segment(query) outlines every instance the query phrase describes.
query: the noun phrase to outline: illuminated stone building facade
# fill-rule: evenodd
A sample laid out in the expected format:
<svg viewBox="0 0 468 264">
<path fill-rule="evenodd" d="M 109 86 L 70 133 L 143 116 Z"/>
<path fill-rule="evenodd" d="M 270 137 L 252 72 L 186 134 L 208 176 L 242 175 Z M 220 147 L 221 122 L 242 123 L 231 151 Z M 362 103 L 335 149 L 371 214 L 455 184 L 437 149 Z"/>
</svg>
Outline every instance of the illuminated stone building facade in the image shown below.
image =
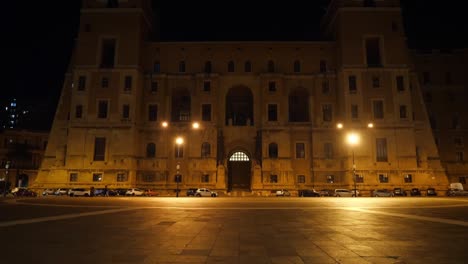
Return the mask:
<svg viewBox="0 0 468 264">
<path fill-rule="evenodd" d="M 47 149 L 36 184 L 38 188 L 47 187 L 80 186 L 139 187 L 173 191 L 176 187 L 175 174 L 182 174 L 179 188 L 206 187 L 220 191 L 241 190 L 267 196 L 271 190 L 285 188 L 293 191 L 308 188 L 353 188 L 355 181 L 358 189 L 365 191 L 380 188 L 411 187 L 447 189 L 448 179 L 441 163 L 430 125 L 418 76 L 406 45 L 399 0 L 364 1 L 332 0 L 322 22 L 324 41 L 300 42 L 157 42 L 149 38 L 153 28 L 150 1 L 140 0 L 116 1 L 83 0 L 80 30 L 55 117 Z M 360 134 L 360 142 L 355 146 L 349 146 L 343 138 L 351 130 Z M 343 123 L 343 129 L 337 129 L 337 123 Z M 175 143 L 179 136 L 184 142 Z M 366 127 L 372 121 L 374 128 Z"/>
</svg>

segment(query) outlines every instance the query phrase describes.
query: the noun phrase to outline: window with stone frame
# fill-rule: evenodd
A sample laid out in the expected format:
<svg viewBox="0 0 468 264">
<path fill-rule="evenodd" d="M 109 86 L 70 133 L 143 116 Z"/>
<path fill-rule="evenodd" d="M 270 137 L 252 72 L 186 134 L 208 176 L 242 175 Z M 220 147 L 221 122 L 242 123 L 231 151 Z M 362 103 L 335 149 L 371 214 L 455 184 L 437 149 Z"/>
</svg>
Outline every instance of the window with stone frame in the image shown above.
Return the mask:
<svg viewBox="0 0 468 264">
<path fill-rule="evenodd" d="M 141 175 L 141 178 L 143 182 L 155 182 L 155 174 L 153 173 L 145 173 Z"/>
<path fill-rule="evenodd" d="M 325 159 L 333 159 L 334 154 L 333 153 L 333 144 L 331 142 L 327 142 L 325 143 L 324 144 L 324 155 Z"/>
<path fill-rule="evenodd" d="M 301 64 L 299 60 L 295 60 L 297 61 L 294 61 L 293 70 L 294 73 L 300 73 L 301 71 Z"/>
<path fill-rule="evenodd" d="M 130 115 L 130 106 L 129 104 L 126 104 L 122 105 L 122 118 L 125 119 L 129 119 Z"/>
<path fill-rule="evenodd" d="M 320 60 L 320 72 L 323 73 L 327 72 L 327 64 L 325 60 Z"/>
<path fill-rule="evenodd" d="M 211 117 L 212 113 L 211 108 L 211 104 L 202 104 L 202 121 L 211 121 Z"/>
<path fill-rule="evenodd" d="M 298 175 L 297 178 L 297 182 L 300 184 L 304 184 L 305 182 L 305 175 Z"/>
<path fill-rule="evenodd" d="M 372 101 L 373 111 L 373 115 L 374 119 L 383 119 L 384 117 L 384 112 L 383 101 L 381 100 L 374 100 Z"/>
<path fill-rule="evenodd" d="M 387 174 L 378 174 L 380 184 L 381 183 L 387 183 L 389 182 L 389 178 Z"/>
<path fill-rule="evenodd" d="M 98 115 L 97 117 L 101 119 L 104 119 L 108 117 L 108 100 L 98 100 Z"/>
<path fill-rule="evenodd" d="M 77 90 L 80 91 L 84 91 L 86 88 L 86 76 L 79 76 L 78 79 L 78 86 Z"/>
<path fill-rule="evenodd" d="M 93 173 L 93 182 L 102 182 L 103 178 L 103 174 L 101 173 Z"/>
<path fill-rule="evenodd" d="M 388 161 L 387 148 L 387 142 L 386 138 L 377 138 L 376 141 L 376 161 L 379 162 L 386 162 Z"/>
<path fill-rule="evenodd" d="M 458 151 L 455 153 L 456 161 L 457 162 L 463 162 L 464 160 L 464 153 L 462 151 Z"/>
<path fill-rule="evenodd" d="M 244 65 L 244 71 L 248 73 L 252 72 L 252 65 L 250 61 L 246 61 Z"/>
<path fill-rule="evenodd" d="M 357 93 L 357 80 L 355 75 L 350 75 L 352 76 L 348 76 L 348 84 L 349 92 L 353 94 L 356 93 Z"/>
<path fill-rule="evenodd" d="M 151 88 L 150 92 L 152 93 L 156 93 L 158 90 L 158 82 L 156 81 L 152 81 L 151 84 Z"/>
<path fill-rule="evenodd" d="M 304 159 L 305 157 L 305 143 L 296 143 L 295 146 L 296 146 L 295 148 L 295 152 L 296 156 L 295 154 L 296 159 Z"/>
<path fill-rule="evenodd" d="M 354 104 L 352 104 L 351 107 L 351 118 L 354 119 L 358 119 L 359 117 L 358 105 Z"/>
<path fill-rule="evenodd" d="M 161 71 L 161 66 L 159 61 L 155 61 L 153 65 L 153 73 L 160 73 Z"/>
<path fill-rule="evenodd" d="M 269 61 L 268 62 L 268 67 L 267 65 L 268 69 L 268 72 L 271 73 L 275 72 L 275 65 L 273 61 L 271 60 Z"/>
<path fill-rule="evenodd" d="M 207 142 L 203 142 L 201 148 L 201 157 L 203 158 L 210 157 L 211 155 L 211 147 L 209 143 Z"/>
<path fill-rule="evenodd" d="M 74 173 L 70 173 L 69 176 L 69 181 L 72 182 L 77 182 L 78 180 L 78 173 L 72 172 Z"/>
<path fill-rule="evenodd" d="M 203 91 L 206 92 L 210 92 L 211 90 L 211 81 L 209 80 L 205 80 L 203 83 Z"/>
<path fill-rule="evenodd" d="M 119 182 L 124 182 L 128 181 L 128 175 L 125 173 L 117 173 L 116 177 L 116 181 Z"/>
<path fill-rule="evenodd" d="M 270 183 L 278 183 L 278 176 L 276 175 L 270 175 Z"/>
<path fill-rule="evenodd" d="M 328 80 L 323 80 L 322 83 L 322 94 L 328 94 L 330 93 L 330 89 L 329 82 Z"/>
<path fill-rule="evenodd" d="M 108 88 L 109 86 L 109 78 L 107 77 L 102 77 L 101 82 L 101 88 Z"/>
<path fill-rule="evenodd" d="M 204 183 L 208 183 L 210 182 L 210 178 L 208 174 L 203 174 L 201 177 L 201 182 Z"/>
<path fill-rule="evenodd" d="M 148 121 L 152 122 L 157 121 L 158 111 L 158 106 L 155 104 L 152 104 L 148 105 Z"/>
<path fill-rule="evenodd" d="M 397 91 L 399 92 L 403 92 L 405 91 L 404 78 L 403 76 L 396 76 L 396 81 Z"/>
<path fill-rule="evenodd" d="M 332 109 L 332 105 L 330 104 L 323 104 L 322 107 L 322 120 L 325 122 L 331 122 L 332 120 L 333 114 Z"/>
<path fill-rule="evenodd" d="M 268 121 L 276 121 L 278 120 L 277 115 L 277 105 L 275 104 L 268 104 Z"/>
<path fill-rule="evenodd" d="M 278 147 L 277 143 L 270 143 L 268 146 L 268 157 L 271 158 L 278 158 Z"/>
<path fill-rule="evenodd" d="M 380 88 L 380 78 L 377 76 L 373 76 L 372 79 L 372 87 L 375 88 Z"/>
<path fill-rule="evenodd" d="M 206 73 L 211 73 L 212 71 L 212 65 L 211 61 L 207 61 L 205 62 L 204 71 Z"/>
<path fill-rule="evenodd" d="M 399 113 L 400 119 L 407 119 L 407 109 L 406 105 L 400 105 L 399 108 Z"/>
<path fill-rule="evenodd" d="M 228 72 L 234 72 L 235 70 L 235 66 L 234 61 L 229 61 L 228 64 Z"/>
<path fill-rule="evenodd" d="M 186 71 L 186 65 L 185 61 L 179 61 L 179 72 L 181 73 L 185 73 Z"/>
<path fill-rule="evenodd" d="M 131 92 L 133 83 L 133 79 L 132 76 L 125 76 L 124 81 L 124 92 Z"/>
<path fill-rule="evenodd" d="M 102 137 L 97 137 L 95 138 L 94 149 L 94 153 L 93 160 L 96 161 L 104 161 L 105 159 L 106 142 L 106 138 Z"/>
<path fill-rule="evenodd" d="M 411 183 L 413 182 L 413 178 L 412 174 L 405 174 L 404 177 L 404 182 L 407 183 Z"/>
<path fill-rule="evenodd" d="M 156 155 L 156 147 L 155 143 L 151 142 L 147 144 L 146 149 L 146 157 L 149 158 L 154 158 Z"/>
<path fill-rule="evenodd" d="M 75 110 L 75 118 L 80 119 L 82 118 L 83 110 L 83 106 L 81 105 L 76 105 Z"/>
<path fill-rule="evenodd" d="M 276 92 L 276 82 L 274 81 L 269 81 L 268 84 L 268 91 L 271 92 Z"/>
<path fill-rule="evenodd" d="M 356 183 L 364 183 L 364 179 L 363 175 L 359 174 L 355 174 Z"/>
</svg>

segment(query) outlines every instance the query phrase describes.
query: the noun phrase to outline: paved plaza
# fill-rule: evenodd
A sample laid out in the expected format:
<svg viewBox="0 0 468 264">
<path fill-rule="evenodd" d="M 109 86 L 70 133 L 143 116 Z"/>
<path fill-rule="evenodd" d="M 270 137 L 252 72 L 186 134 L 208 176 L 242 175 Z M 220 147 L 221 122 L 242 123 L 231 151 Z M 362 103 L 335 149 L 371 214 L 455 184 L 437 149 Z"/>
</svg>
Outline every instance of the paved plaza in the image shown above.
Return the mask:
<svg viewBox="0 0 468 264">
<path fill-rule="evenodd" d="M 5 199 L 0 202 L 1 263 L 244 263 L 468 263 L 468 199 L 464 198 L 298 198 L 294 197 L 190 198 L 183 197 L 129 198 L 95 198 L 41 197 L 25 199 Z"/>
</svg>

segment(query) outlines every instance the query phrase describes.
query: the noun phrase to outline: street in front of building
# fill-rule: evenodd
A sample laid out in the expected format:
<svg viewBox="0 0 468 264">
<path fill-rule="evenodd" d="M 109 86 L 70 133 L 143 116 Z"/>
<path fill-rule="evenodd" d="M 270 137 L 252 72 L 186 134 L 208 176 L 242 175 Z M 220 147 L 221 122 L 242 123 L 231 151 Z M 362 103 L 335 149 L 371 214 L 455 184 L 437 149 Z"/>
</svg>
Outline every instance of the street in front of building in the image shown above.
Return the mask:
<svg viewBox="0 0 468 264">
<path fill-rule="evenodd" d="M 468 235 L 468 198 L 369 198 L 343 198 L 249 197 L 237 198 L 158 197 L 154 198 L 132 197 L 117 198 L 105 197 L 99 198 L 42 197 L 27 199 L 4 199 L 0 204 L 0 219 L 2 263 L 401 263 L 466 263 L 468 259 L 465 242 Z"/>
</svg>

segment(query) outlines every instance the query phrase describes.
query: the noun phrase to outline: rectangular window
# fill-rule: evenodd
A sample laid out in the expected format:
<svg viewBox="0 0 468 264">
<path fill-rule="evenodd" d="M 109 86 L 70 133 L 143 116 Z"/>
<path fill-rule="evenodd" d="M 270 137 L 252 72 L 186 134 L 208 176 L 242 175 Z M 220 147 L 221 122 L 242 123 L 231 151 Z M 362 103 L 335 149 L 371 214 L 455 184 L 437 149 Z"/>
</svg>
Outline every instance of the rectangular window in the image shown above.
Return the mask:
<svg viewBox="0 0 468 264">
<path fill-rule="evenodd" d="M 211 104 L 202 104 L 202 121 L 211 121 Z"/>
<path fill-rule="evenodd" d="M 209 182 L 209 178 L 210 178 L 208 174 L 205 174 L 201 176 L 201 182 L 204 183 L 208 183 Z"/>
<path fill-rule="evenodd" d="M 103 174 L 101 173 L 93 173 L 93 182 L 102 182 L 103 178 Z"/>
<path fill-rule="evenodd" d="M 375 88 L 380 88 L 380 78 L 376 76 L 375 75 L 372 79 L 372 87 Z"/>
<path fill-rule="evenodd" d="M 382 65 L 380 51 L 380 39 L 378 38 L 368 38 L 365 43 L 366 45 L 366 53 L 367 63 L 368 67 L 381 67 Z"/>
<path fill-rule="evenodd" d="M 156 81 L 152 81 L 151 84 L 151 93 L 156 93 L 158 89 L 158 82 Z"/>
<path fill-rule="evenodd" d="M 101 80 L 101 87 L 104 88 L 108 88 L 109 86 L 109 78 L 105 77 L 104 76 Z"/>
<path fill-rule="evenodd" d="M 157 121 L 158 109 L 157 105 L 155 104 L 150 104 L 148 107 L 148 121 Z"/>
<path fill-rule="evenodd" d="M 69 181 L 72 182 L 77 182 L 78 180 L 78 173 L 70 173 L 69 176 Z"/>
<path fill-rule="evenodd" d="M 355 104 L 351 105 L 351 118 L 354 119 L 358 119 L 359 115 L 358 114 L 358 105 L 353 105 Z"/>
<path fill-rule="evenodd" d="M 359 174 L 355 174 L 356 183 L 364 183 L 364 178 L 363 176 Z"/>
<path fill-rule="evenodd" d="M 274 81 L 269 81 L 268 86 L 268 91 L 271 92 L 275 92 L 276 90 L 276 82 Z"/>
<path fill-rule="evenodd" d="M 406 105 L 400 105 L 399 111 L 400 113 L 400 118 L 402 119 L 406 119 L 407 117 L 407 110 Z"/>
<path fill-rule="evenodd" d="M 459 162 L 463 162 L 464 160 L 464 153 L 460 151 L 455 153 L 456 155 L 456 161 Z"/>
<path fill-rule="evenodd" d="M 299 159 L 304 159 L 305 157 L 305 143 L 296 143 L 296 158 Z"/>
<path fill-rule="evenodd" d="M 183 158 L 183 146 L 178 144 L 176 144 L 175 147 L 175 158 Z"/>
<path fill-rule="evenodd" d="M 102 41 L 101 54 L 101 68 L 113 68 L 114 66 L 115 60 L 116 44 L 116 40 L 114 39 L 105 39 Z"/>
<path fill-rule="evenodd" d="M 329 81 L 327 80 L 323 80 L 322 83 L 322 94 L 328 94 L 330 92 Z"/>
<path fill-rule="evenodd" d="M 186 68 L 185 61 L 180 61 L 179 64 L 179 71 L 180 73 L 184 73 L 186 70 Z"/>
<path fill-rule="evenodd" d="M 388 161 L 387 152 L 387 142 L 386 138 L 377 138 L 376 141 L 376 156 L 377 162 L 386 162 Z"/>
<path fill-rule="evenodd" d="M 153 65 L 153 72 L 156 73 L 160 73 L 161 69 L 161 66 L 159 61 L 155 61 Z"/>
<path fill-rule="evenodd" d="M 99 100 L 98 103 L 98 118 L 107 118 L 108 114 L 108 101 L 106 100 Z"/>
<path fill-rule="evenodd" d="M 323 121 L 327 122 L 331 122 L 332 120 L 332 105 L 330 104 L 324 104 L 326 105 L 322 105 L 322 111 Z"/>
<path fill-rule="evenodd" d="M 268 121 L 277 121 L 277 105 L 275 104 L 268 104 Z"/>
<path fill-rule="evenodd" d="M 94 149 L 94 155 L 93 160 L 96 161 L 104 161 L 105 159 L 106 140 L 106 138 L 101 137 L 97 137 L 95 138 Z"/>
<path fill-rule="evenodd" d="M 278 183 L 278 176 L 276 175 L 270 175 L 270 183 Z"/>
<path fill-rule="evenodd" d="M 413 182 L 412 175 L 413 174 L 405 174 L 404 177 L 404 182 L 407 183 L 411 183 Z"/>
<path fill-rule="evenodd" d="M 116 181 L 119 182 L 124 182 L 128 181 L 128 177 L 126 173 L 117 173 L 117 177 Z"/>
<path fill-rule="evenodd" d="M 130 92 L 132 88 L 132 76 L 125 76 L 124 83 L 124 91 L 126 92 Z"/>
<path fill-rule="evenodd" d="M 373 103 L 373 114 L 375 119 L 382 119 L 384 118 L 383 101 L 381 100 L 375 100 L 371 103 Z"/>
<path fill-rule="evenodd" d="M 454 140 L 454 145 L 457 147 L 463 147 L 463 139 L 460 137 L 455 137 Z"/>
<path fill-rule="evenodd" d="M 204 81 L 203 86 L 203 91 L 206 92 L 210 92 L 211 90 L 211 82 L 209 81 Z"/>
<path fill-rule="evenodd" d="M 75 112 L 75 118 L 80 119 L 82 118 L 83 110 L 83 106 L 81 105 L 76 105 Z"/>
<path fill-rule="evenodd" d="M 328 142 L 324 144 L 324 155 L 326 159 L 332 159 L 333 157 L 333 144 Z"/>
<path fill-rule="evenodd" d="M 348 77 L 349 87 L 349 92 L 352 93 L 356 93 L 357 91 L 357 83 L 356 76 L 353 75 Z"/>
<path fill-rule="evenodd" d="M 122 118 L 127 119 L 129 119 L 130 107 L 130 105 L 128 104 L 124 104 L 122 107 Z"/>
<path fill-rule="evenodd" d="M 78 81 L 78 91 L 84 91 L 86 88 L 86 76 L 79 76 Z"/>
<path fill-rule="evenodd" d="M 386 174 L 378 174 L 380 184 L 381 183 L 388 183 L 389 181 L 388 175 Z"/>
<path fill-rule="evenodd" d="M 297 180 L 299 184 L 304 184 L 305 182 L 305 175 L 298 175 L 297 178 L 298 176 Z"/>
<path fill-rule="evenodd" d="M 399 92 L 403 92 L 405 89 L 404 82 L 404 80 L 403 76 L 397 76 L 396 79 L 397 91 Z"/>
<path fill-rule="evenodd" d="M 145 182 L 154 182 L 155 180 L 155 174 L 153 173 L 146 173 L 142 174 L 142 181 Z"/>
<path fill-rule="evenodd" d="M 326 177 L 327 183 L 334 183 L 335 181 L 335 176 L 333 175 L 327 175 Z"/>
</svg>

